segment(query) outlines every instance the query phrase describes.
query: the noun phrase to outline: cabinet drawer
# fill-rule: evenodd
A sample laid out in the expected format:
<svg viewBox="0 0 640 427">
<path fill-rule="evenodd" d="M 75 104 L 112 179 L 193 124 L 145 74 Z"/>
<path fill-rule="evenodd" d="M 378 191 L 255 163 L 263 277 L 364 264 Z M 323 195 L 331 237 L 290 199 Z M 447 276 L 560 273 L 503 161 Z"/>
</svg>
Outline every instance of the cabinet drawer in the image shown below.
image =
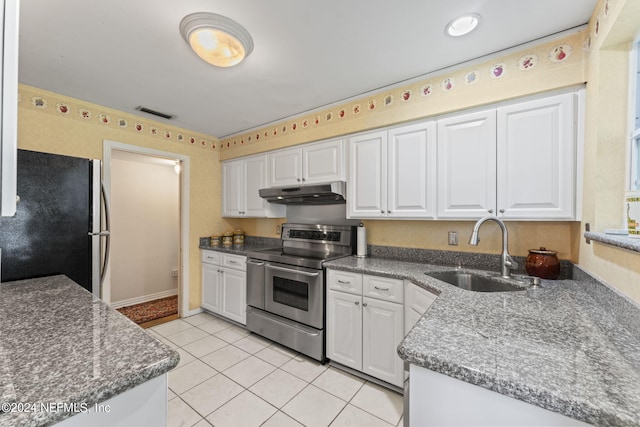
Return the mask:
<svg viewBox="0 0 640 427">
<path fill-rule="evenodd" d="M 328 288 L 331 289 L 360 295 L 362 292 L 362 274 L 350 272 L 331 270 L 327 270 L 327 280 Z"/>
<path fill-rule="evenodd" d="M 242 271 L 246 271 L 246 257 L 238 255 L 224 254 L 223 257 L 223 261 L 222 265 L 226 267 Z"/>
<path fill-rule="evenodd" d="M 417 312 L 421 315 L 425 313 L 425 312 L 435 300 L 437 296 L 431 292 L 411 282 L 407 281 L 407 285 L 405 290 L 406 294 L 406 299 L 405 306 Z"/>
<path fill-rule="evenodd" d="M 201 260 L 203 263 L 221 265 L 222 261 L 222 254 L 219 252 L 206 250 L 202 250 L 201 253 Z"/>
<path fill-rule="evenodd" d="M 403 280 L 377 276 L 363 275 L 363 296 L 394 302 L 402 304 L 403 302 Z"/>
</svg>

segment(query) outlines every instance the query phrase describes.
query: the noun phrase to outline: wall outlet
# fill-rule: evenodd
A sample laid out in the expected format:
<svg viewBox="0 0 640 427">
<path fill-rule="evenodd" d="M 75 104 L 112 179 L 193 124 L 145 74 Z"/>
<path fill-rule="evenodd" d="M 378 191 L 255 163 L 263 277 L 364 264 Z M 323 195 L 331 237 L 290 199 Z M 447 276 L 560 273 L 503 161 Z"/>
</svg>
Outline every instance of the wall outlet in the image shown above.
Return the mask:
<svg viewBox="0 0 640 427">
<path fill-rule="evenodd" d="M 280 224 L 276 225 L 276 235 L 281 235 L 282 226 L 283 225 Z"/>
<path fill-rule="evenodd" d="M 172 278 L 177 279 L 179 276 L 179 270 L 177 269 L 172 269 Z"/>
<path fill-rule="evenodd" d="M 448 244 L 450 245 L 457 246 L 458 244 L 458 233 L 454 231 L 450 231 L 449 233 L 448 231 Z"/>
</svg>

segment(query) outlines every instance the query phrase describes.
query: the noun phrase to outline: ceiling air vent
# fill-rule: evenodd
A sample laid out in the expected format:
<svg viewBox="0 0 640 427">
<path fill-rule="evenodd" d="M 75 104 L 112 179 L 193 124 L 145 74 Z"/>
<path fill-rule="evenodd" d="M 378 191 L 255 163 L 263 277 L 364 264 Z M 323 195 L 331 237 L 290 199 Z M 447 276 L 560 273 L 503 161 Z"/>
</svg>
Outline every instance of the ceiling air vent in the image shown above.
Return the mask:
<svg viewBox="0 0 640 427">
<path fill-rule="evenodd" d="M 171 119 L 175 116 L 157 111 L 141 106 L 134 108 L 139 111 L 157 116 L 166 119 Z"/>
</svg>

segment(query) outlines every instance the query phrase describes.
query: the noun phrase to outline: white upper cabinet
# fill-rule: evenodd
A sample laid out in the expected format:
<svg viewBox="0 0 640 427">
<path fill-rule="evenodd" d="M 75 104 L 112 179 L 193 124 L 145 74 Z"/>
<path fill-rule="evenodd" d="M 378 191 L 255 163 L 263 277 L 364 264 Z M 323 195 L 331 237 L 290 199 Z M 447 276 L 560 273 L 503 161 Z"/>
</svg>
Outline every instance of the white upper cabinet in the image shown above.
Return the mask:
<svg viewBox="0 0 640 427">
<path fill-rule="evenodd" d="M 271 204 L 259 196 L 258 190 L 267 187 L 267 155 L 259 155 L 236 160 L 223 162 L 222 168 L 223 182 L 223 217 L 284 217 L 285 211 L 284 206 Z"/>
<path fill-rule="evenodd" d="M 222 166 L 223 184 L 223 216 L 227 217 L 232 216 L 240 216 L 243 208 L 243 200 L 245 192 L 243 178 L 244 160 L 237 160 L 233 161 L 224 162 Z"/>
<path fill-rule="evenodd" d="M 387 192 L 387 213 L 389 217 L 423 218 L 435 216 L 436 160 L 436 134 L 434 122 L 427 122 L 393 129 L 388 132 L 388 169 Z"/>
<path fill-rule="evenodd" d="M 269 187 L 275 187 L 302 184 L 302 148 L 294 148 L 292 149 L 280 150 L 273 152 L 268 155 L 269 163 Z"/>
<path fill-rule="evenodd" d="M 306 145 L 302 147 L 303 159 L 303 172 L 302 179 L 304 183 L 322 183 L 343 180 L 345 179 L 344 167 L 344 144 L 342 139 L 313 144 Z"/>
<path fill-rule="evenodd" d="M 505 219 L 538 220 L 572 220 L 576 218 L 576 155 L 577 149 L 576 126 L 577 96 L 575 92 L 516 103 L 495 109 L 445 118 L 438 121 L 438 219 L 478 219 L 491 213 Z"/>
<path fill-rule="evenodd" d="M 322 183 L 340 180 L 344 180 L 344 168 L 343 141 L 339 139 L 311 144 L 306 144 L 301 147 L 275 151 L 269 154 L 269 187 L 275 187 L 314 183 Z"/>
<path fill-rule="evenodd" d="M 497 110 L 497 153 L 498 157 L 497 196 L 498 213 L 502 218 L 517 219 L 575 219 L 575 187 L 574 182 L 576 175 L 575 156 L 576 144 L 574 120 L 574 94 L 565 94 L 502 107 Z"/>
<path fill-rule="evenodd" d="M 494 212 L 496 201 L 495 187 L 496 183 L 496 119 L 495 110 L 485 111 L 455 116 L 439 120 L 437 126 L 438 171 L 437 172 L 438 189 L 437 203 L 438 207 L 437 217 L 442 218 L 472 218 L 481 217 Z"/>
<path fill-rule="evenodd" d="M 349 140 L 350 150 L 350 157 L 347 203 L 348 216 L 356 218 L 433 218 L 435 213 L 436 146 L 435 145 L 435 122 L 427 122 L 356 136 Z"/>
<path fill-rule="evenodd" d="M 3 0 L 3 6 L 0 10 L 0 45 L 3 46 L 2 52 L 0 95 L 0 127 L 1 131 L 0 142 L 0 216 L 13 216 L 16 211 L 17 177 L 17 120 L 18 86 L 18 40 L 19 0 Z"/>
<path fill-rule="evenodd" d="M 270 210 L 274 206 L 269 206 L 268 202 L 259 196 L 259 189 L 266 187 L 267 167 L 267 159 L 265 155 L 247 158 L 243 160 L 243 172 L 245 196 L 244 201 L 243 216 L 252 216 L 254 217 L 269 216 Z"/>
<path fill-rule="evenodd" d="M 381 131 L 356 136 L 349 139 L 349 169 L 347 198 L 347 216 L 358 218 L 380 217 L 386 214 L 387 182 L 387 163 L 386 158 L 387 132 Z"/>
</svg>

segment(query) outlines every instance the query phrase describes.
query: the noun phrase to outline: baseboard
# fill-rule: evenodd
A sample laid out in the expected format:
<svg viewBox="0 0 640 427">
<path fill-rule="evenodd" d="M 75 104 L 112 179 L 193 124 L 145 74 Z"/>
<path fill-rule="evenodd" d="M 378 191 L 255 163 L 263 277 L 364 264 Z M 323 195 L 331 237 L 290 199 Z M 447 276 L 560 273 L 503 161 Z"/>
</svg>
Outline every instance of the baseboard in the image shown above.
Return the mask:
<svg viewBox="0 0 640 427">
<path fill-rule="evenodd" d="M 155 300 L 172 296 L 178 295 L 178 289 L 164 291 L 152 294 L 111 303 L 110 307 L 114 309 L 130 306 L 147 302 Z"/>
<path fill-rule="evenodd" d="M 204 312 L 205 311 L 201 308 L 196 308 L 185 313 L 181 313 L 181 317 L 183 318 L 188 317 Z"/>
</svg>

